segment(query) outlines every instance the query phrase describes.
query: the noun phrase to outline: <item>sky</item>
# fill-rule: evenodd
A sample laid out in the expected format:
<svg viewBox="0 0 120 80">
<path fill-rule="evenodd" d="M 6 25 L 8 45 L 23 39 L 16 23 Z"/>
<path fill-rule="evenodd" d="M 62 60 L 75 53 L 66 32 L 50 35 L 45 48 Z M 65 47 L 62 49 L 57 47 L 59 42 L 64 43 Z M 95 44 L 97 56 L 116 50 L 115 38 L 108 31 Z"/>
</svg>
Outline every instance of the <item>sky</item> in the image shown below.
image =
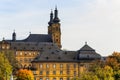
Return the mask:
<svg viewBox="0 0 120 80">
<path fill-rule="evenodd" d="M 4 39 L 3 38 L 7 39 L 11 39 L 14 29 L 17 35 L 17 39 L 24 39 L 28 37 L 31 31 L 31 34 L 47 34 L 47 30 L 50 12 L 51 12 L 51 9 L 54 10 L 56 5 L 57 5 L 58 11 L 58 15 L 61 21 L 61 29 L 62 35 L 61 33 L 62 40 L 61 38 L 62 44 L 62 49 L 75 51 L 78 50 L 85 45 L 85 42 L 94 49 L 95 49 L 97 53 L 101 54 L 103 56 L 107 56 L 111 54 L 115 51 L 120 52 L 120 4 L 120 0 L 0 0 L 0 40 Z"/>
</svg>

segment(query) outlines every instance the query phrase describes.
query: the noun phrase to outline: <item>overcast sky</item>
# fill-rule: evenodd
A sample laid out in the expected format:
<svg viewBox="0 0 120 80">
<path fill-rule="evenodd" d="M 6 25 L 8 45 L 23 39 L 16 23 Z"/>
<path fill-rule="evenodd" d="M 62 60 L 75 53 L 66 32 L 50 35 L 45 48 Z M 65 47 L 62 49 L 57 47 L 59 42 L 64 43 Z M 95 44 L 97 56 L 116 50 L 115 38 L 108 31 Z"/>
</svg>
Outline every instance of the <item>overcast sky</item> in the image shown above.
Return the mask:
<svg viewBox="0 0 120 80">
<path fill-rule="evenodd" d="M 120 0 L 0 0 L 0 40 L 2 40 L 4 36 L 6 40 L 7 39 L 11 39 L 11 38 L 14 28 L 17 34 L 17 39 L 24 39 L 28 36 L 30 31 L 33 34 L 47 34 L 47 28 L 49 19 L 49 15 L 52 8 L 54 10 L 56 4 L 59 11 L 59 17 L 61 21 L 62 39 L 62 47 L 63 49 L 72 50 L 79 50 L 85 43 L 87 40 L 88 45 L 95 49 L 97 53 L 101 54 L 102 56 L 106 56 L 111 54 L 115 51 L 120 52 Z"/>
</svg>

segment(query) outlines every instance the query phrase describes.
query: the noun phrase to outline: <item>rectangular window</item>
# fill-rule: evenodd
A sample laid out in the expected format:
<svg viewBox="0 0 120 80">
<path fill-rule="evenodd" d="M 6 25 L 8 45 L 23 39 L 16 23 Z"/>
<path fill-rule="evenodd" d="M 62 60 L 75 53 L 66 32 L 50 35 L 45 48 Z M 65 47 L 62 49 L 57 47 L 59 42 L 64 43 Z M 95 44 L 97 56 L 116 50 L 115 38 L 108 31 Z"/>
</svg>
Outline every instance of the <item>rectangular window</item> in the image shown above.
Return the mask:
<svg viewBox="0 0 120 80">
<path fill-rule="evenodd" d="M 16 55 L 18 55 L 18 52 L 16 52 Z"/>
<path fill-rule="evenodd" d="M 49 78 L 46 78 L 46 80 L 49 80 Z"/>
<path fill-rule="evenodd" d="M 27 52 L 24 52 L 24 55 L 27 55 Z"/>
<path fill-rule="evenodd" d="M 70 73 L 69 69 L 68 71 L 67 69 L 67 75 L 71 74 Z"/>
<path fill-rule="evenodd" d="M 49 75 L 49 71 L 46 71 L 46 75 Z"/>
<path fill-rule="evenodd" d="M 63 78 L 60 78 L 60 80 L 63 80 Z"/>
<path fill-rule="evenodd" d="M 56 75 L 56 71 L 53 71 L 53 75 Z"/>
<path fill-rule="evenodd" d="M 49 68 L 49 64 L 46 64 L 46 68 Z"/>
<path fill-rule="evenodd" d="M 56 64 L 53 64 L 53 68 L 56 68 Z"/>
<path fill-rule="evenodd" d="M 42 66 L 44 65 L 40 64 L 40 68 L 44 67 Z"/>
<path fill-rule="evenodd" d="M 69 64 L 66 65 L 67 67 L 68 70 L 70 67 L 70 65 Z"/>
<path fill-rule="evenodd" d="M 76 76 L 76 71 L 74 71 L 74 76 Z"/>
<path fill-rule="evenodd" d="M 67 67 L 67 71 L 66 72 L 68 76 L 70 73 L 70 65 L 68 63 L 66 66 Z"/>
<path fill-rule="evenodd" d="M 24 62 L 27 62 L 28 61 L 27 58 L 24 58 Z"/>
<path fill-rule="evenodd" d="M 33 59 L 29 58 L 29 62 L 33 61 L 31 60 Z"/>
<path fill-rule="evenodd" d="M 40 80 L 43 80 L 41 77 Z"/>
<path fill-rule="evenodd" d="M 70 80 L 69 76 L 67 79 L 68 80 Z"/>
<path fill-rule="evenodd" d="M 76 64 L 72 65 L 75 67 L 73 68 L 76 68 Z"/>
<path fill-rule="evenodd" d="M 31 55 L 31 52 L 29 52 L 29 55 Z"/>
<path fill-rule="evenodd" d="M 60 64 L 60 68 L 63 68 L 63 64 Z"/>
<path fill-rule="evenodd" d="M 20 58 L 20 62 L 24 61 L 22 60 L 24 59 Z"/>
<path fill-rule="evenodd" d="M 40 71 L 40 75 L 44 74 L 43 73 L 43 71 Z"/>
<path fill-rule="evenodd" d="M 2 46 L 2 49 L 5 49 L 5 46 Z"/>
<path fill-rule="evenodd" d="M 33 71 L 34 76 L 36 73 L 36 71 Z"/>
<path fill-rule="evenodd" d="M 6 48 L 9 49 L 10 48 L 7 44 Z"/>
<path fill-rule="evenodd" d="M 20 55 L 22 55 L 22 52 L 20 52 Z"/>
<path fill-rule="evenodd" d="M 56 78 L 53 78 L 53 80 L 56 80 Z"/>
<path fill-rule="evenodd" d="M 60 71 L 60 75 L 64 74 L 63 73 L 63 71 Z"/>
</svg>

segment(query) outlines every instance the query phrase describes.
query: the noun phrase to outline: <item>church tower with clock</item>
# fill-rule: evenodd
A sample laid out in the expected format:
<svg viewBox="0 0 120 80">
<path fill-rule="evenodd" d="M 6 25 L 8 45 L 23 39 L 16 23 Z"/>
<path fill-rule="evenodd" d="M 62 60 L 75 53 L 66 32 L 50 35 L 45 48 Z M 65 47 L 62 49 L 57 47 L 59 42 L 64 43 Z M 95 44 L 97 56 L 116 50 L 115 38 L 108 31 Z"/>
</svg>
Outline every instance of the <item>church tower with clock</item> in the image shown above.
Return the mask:
<svg viewBox="0 0 120 80">
<path fill-rule="evenodd" d="M 58 45 L 59 48 L 63 47 L 61 45 L 61 35 L 60 22 L 59 24 L 60 20 L 58 17 L 58 13 L 57 6 L 54 11 L 54 15 L 52 11 L 51 10 L 50 17 L 50 21 L 47 23 L 49 24 L 48 29 L 48 34 L 52 36 L 52 39 L 54 43 Z"/>
</svg>

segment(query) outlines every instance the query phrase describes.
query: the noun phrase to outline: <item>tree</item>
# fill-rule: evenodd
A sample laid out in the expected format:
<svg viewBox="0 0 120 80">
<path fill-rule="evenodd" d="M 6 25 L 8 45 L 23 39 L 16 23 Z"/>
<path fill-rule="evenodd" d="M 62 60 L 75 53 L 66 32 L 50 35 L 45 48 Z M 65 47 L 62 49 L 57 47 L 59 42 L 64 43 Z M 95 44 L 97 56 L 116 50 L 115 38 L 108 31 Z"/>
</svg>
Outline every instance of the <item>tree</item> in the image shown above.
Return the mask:
<svg viewBox="0 0 120 80">
<path fill-rule="evenodd" d="M 104 66 L 103 68 L 99 66 L 96 66 L 95 69 L 87 72 L 84 72 L 82 75 L 81 73 L 80 80 L 114 80 L 113 74 L 114 75 L 113 73 L 113 69 L 109 66 Z M 118 77 L 118 74 L 115 76 Z M 79 79 L 74 79 L 77 80 Z M 116 80 L 118 80 L 117 78 Z"/>
<path fill-rule="evenodd" d="M 120 63 L 120 53 L 119 52 L 115 52 L 111 55 L 115 58 L 116 58 L 117 62 Z"/>
<path fill-rule="evenodd" d="M 2 51 L 8 60 L 11 66 L 12 66 L 13 74 L 18 70 L 20 65 L 16 59 L 15 56 L 15 51 L 11 50 L 2 50 L 1 53 Z"/>
<path fill-rule="evenodd" d="M 120 69 L 119 65 L 120 67 L 120 53 L 116 52 L 113 53 L 113 54 L 109 56 L 106 60 L 106 63 L 105 64 L 113 68 L 114 71 L 116 71 Z"/>
<path fill-rule="evenodd" d="M 100 61 L 96 61 L 94 62 L 89 66 L 88 71 L 86 74 L 85 72 L 81 78 L 81 80 L 114 80 L 114 76 L 113 78 L 114 74 L 114 72 L 112 68 L 109 66 L 105 64 L 103 63 L 105 62 Z"/>
<path fill-rule="evenodd" d="M 91 72 L 87 72 L 87 73 L 82 74 L 79 80 L 99 80 L 97 76 L 96 74 L 95 76 L 95 74 Z"/>
<path fill-rule="evenodd" d="M 80 78 L 76 77 L 75 77 L 70 80 L 80 80 Z"/>
<path fill-rule="evenodd" d="M 103 61 L 96 61 L 98 60 L 94 61 L 91 65 L 89 65 L 88 71 L 91 72 L 95 72 L 97 70 L 95 69 L 103 68 L 105 65 Z"/>
<path fill-rule="evenodd" d="M 97 75 L 100 80 L 114 80 L 113 73 L 113 69 L 109 66 L 105 66 L 104 68 L 100 68 L 96 69 L 95 74 Z"/>
<path fill-rule="evenodd" d="M 7 79 L 11 76 L 9 76 L 12 72 L 12 67 L 9 62 L 5 55 L 3 54 L 5 53 L 0 52 L 0 80 L 5 80 L 7 77 Z"/>
<path fill-rule="evenodd" d="M 120 70 L 114 72 L 114 76 L 115 80 L 120 80 Z"/>
<path fill-rule="evenodd" d="M 32 72 L 32 71 L 25 69 L 22 69 L 18 70 L 16 77 L 17 77 L 17 80 L 34 80 L 34 76 Z"/>
<path fill-rule="evenodd" d="M 110 57 L 109 56 L 106 60 L 106 63 L 105 64 L 111 67 L 115 70 L 118 70 L 119 68 L 118 62 L 117 62 L 116 58 Z"/>
</svg>

